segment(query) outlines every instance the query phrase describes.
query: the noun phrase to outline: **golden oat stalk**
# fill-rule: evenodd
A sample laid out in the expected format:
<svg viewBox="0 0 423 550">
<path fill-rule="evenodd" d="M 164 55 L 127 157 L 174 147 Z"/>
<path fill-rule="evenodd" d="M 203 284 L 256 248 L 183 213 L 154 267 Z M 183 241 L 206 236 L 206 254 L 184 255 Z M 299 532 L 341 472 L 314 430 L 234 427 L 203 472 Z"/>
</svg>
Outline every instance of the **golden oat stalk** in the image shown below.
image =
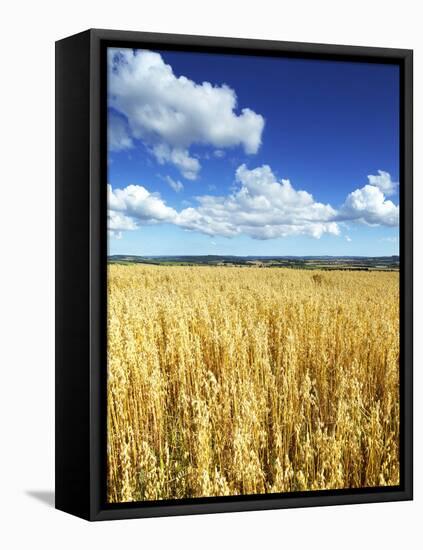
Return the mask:
<svg viewBox="0 0 423 550">
<path fill-rule="evenodd" d="M 116 502 L 391 485 L 399 484 L 399 273 L 353 272 L 310 272 L 303 270 L 213 267 L 113 266 L 109 267 L 108 342 L 108 501 Z"/>
</svg>

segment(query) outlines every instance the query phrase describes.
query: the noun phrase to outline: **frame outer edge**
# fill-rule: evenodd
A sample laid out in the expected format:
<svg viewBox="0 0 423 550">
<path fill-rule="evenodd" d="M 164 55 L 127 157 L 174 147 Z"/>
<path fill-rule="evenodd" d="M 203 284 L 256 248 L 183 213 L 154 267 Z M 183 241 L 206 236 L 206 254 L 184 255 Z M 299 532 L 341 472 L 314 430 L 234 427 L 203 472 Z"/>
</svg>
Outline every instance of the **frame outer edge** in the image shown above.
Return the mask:
<svg viewBox="0 0 423 550">
<path fill-rule="evenodd" d="M 101 148 L 108 145 L 101 142 L 101 104 L 100 41 L 92 29 L 90 35 L 90 180 L 89 184 L 90 194 L 90 521 L 96 520 L 101 507 L 102 461 L 103 446 L 101 434 L 103 429 L 101 425 L 103 400 L 101 395 L 105 388 L 102 378 L 107 374 L 102 367 L 102 358 L 101 348 L 104 343 L 104 336 L 101 332 L 104 307 L 103 301 L 108 297 L 103 294 L 102 256 L 103 240 L 102 227 L 106 220 L 103 217 L 101 158 Z"/>
<path fill-rule="evenodd" d="M 285 494 L 280 498 L 254 499 L 243 501 L 224 501 L 201 503 L 162 503 L 158 506 L 142 503 L 138 506 L 122 506 L 118 508 L 104 508 L 101 500 L 102 466 L 102 416 L 101 385 L 102 367 L 100 322 L 104 304 L 99 275 L 102 268 L 103 232 L 102 223 L 106 220 L 102 213 L 103 198 L 101 185 L 103 180 L 101 157 L 101 112 L 100 107 L 101 91 L 100 58 L 102 41 L 135 41 L 173 46 L 227 48 L 249 51 L 276 52 L 298 52 L 304 55 L 327 56 L 340 56 L 375 59 L 379 57 L 381 62 L 403 63 L 405 71 L 404 92 L 404 137 L 402 154 L 404 158 L 404 174 L 407 190 L 405 203 L 408 220 L 402 229 L 404 233 L 406 262 L 405 271 L 408 290 L 403 294 L 406 302 L 407 345 L 412 346 L 412 220 L 412 50 L 283 42 L 251 39 L 223 38 L 92 29 L 88 31 L 90 39 L 89 102 L 89 146 L 90 152 L 89 169 L 89 329 L 89 515 L 84 517 L 92 521 L 102 520 L 257 510 L 409 500 L 412 498 L 412 348 L 408 347 L 405 359 L 405 390 L 403 394 L 411 398 L 404 408 L 406 425 L 405 444 L 405 477 L 403 486 L 388 492 L 315 495 L 292 495 L 289 499 Z"/>
<path fill-rule="evenodd" d="M 404 275 L 402 292 L 404 297 L 404 312 L 403 327 L 404 337 L 403 341 L 404 351 L 404 384 L 403 399 L 405 400 L 403 420 L 405 425 L 404 442 L 404 480 L 405 490 L 409 499 L 413 499 L 413 51 L 407 51 L 404 55 L 403 67 L 404 71 L 404 136 L 403 151 L 404 173 L 404 211 L 405 218 L 402 230 L 401 245 L 404 251 Z"/>
<path fill-rule="evenodd" d="M 56 487 L 55 508 L 86 519 L 89 515 L 89 423 L 90 389 L 88 371 L 89 321 L 88 317 L 89 297 L 88 289 L 89 233 L 89 216 L 88 187 L 89 164 L 88 153 L 89 128 L 87 124 L 89 112 L 89 69 L 88 32 L 56 42 L 55 76 L 56 92 L 55 104 L 56 120 L 55 217 L 56 231 L 55 256 L 56 280 L 55 313 L 56 319 L 55 384 L 55 483 Z"/>
</svg>

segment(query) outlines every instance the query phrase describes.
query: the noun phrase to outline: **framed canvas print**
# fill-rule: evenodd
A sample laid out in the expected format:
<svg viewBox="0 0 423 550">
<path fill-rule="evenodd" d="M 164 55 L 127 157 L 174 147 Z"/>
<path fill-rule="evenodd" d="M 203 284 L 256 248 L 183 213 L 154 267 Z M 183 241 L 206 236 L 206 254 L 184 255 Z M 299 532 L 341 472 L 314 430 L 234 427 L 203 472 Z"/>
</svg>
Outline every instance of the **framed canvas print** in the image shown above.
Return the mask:
<svg viewBox="0 0 423 550">
<path fill-rule="evenodd" d="M 87 31 L 56 43 L 56 507 L 89 520 L 96 520 L 324 505 L 407 500 L 412 498 L 412 51 L 406 50 L 96 30 Z"/>
</svg>

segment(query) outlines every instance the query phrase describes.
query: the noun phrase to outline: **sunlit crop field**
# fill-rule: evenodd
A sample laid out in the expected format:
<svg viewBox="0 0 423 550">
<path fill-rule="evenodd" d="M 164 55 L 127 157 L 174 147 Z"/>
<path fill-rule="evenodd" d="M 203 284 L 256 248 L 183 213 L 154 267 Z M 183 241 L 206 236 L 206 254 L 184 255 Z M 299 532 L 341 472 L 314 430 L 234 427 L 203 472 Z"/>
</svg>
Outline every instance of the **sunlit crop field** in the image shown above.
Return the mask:
<svg viewBox="0 0 423 550">
<path fill-rule="evenodd" d="M 108 293 L 108 501 L 118 502 L 393 485 L 399 484 L 399 274 L 394 272 L 333 272 L 265 268 L 148 266 L 144 265 L 109 265 Z"/>
</svg>

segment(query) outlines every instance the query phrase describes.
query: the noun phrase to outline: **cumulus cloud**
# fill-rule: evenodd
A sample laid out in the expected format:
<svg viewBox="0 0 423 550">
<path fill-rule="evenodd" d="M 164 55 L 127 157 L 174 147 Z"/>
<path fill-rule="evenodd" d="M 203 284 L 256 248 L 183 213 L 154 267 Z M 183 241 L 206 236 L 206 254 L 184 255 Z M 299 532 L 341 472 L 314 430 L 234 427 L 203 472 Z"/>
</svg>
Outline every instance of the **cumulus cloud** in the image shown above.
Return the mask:
<svg viewBox="0 0 423 550">
<path fill-rule="evenodd" d="M 122 232 L 136 229 L 137 226 L 134 220 L 127 216 L 123 213 L 112 210 L 108 210 L 108 232 L 110 237 L 117 239 L 122 239 Z"/>
<path fill-rule="evenodd" d="M 237 189 L 231 195 L 221 196 L 204 195 L 196 197 L 198 205 L 194 207 L 187 207 L 178 212 L 174 209 L 168 207 L 158 195 L 149 193 L 144 187 L 132 185 L 115 191 L 109 186 L 109 208 L 125 214 L 137 223 L 147 223 L 168 222 L 188 230 L 198 231 L 211 236 L 218 235 L 232 237 L 243 234 L 256 239 L 268 239 L 292 235 L 307 235 L 318 238 L 327 233 L 337 235 L 339 231 L 338 224 L 332 220 L 336 213 L 332 207 L 315 201 L 312 195 L 305 191 L 296 191 L 288 180 L 278 181 L 268 165 L 249 170 L 245 165 L 241 165 L 236 172 Z"/>
<path fill-rule="evenodd" d="M 130 185 L 123 189 L 115 189 L 115 191 L 109 183 L 108 188 L 108 208 L 109 230 L 129 230 L 136 229 L 139 224 L 166 222 L 173 220 L 177 213 L 173 208 L 167 206 L 158 193 L 152 193 L 142 186 L 138 185 Z"/>
<path fill-rule="evenodd" d="M 134 229 L 143 224 L 169 223 L 191 231 L 196 231 L 212 236 L 234 237 L 240 235 L 247 235 L 255 239 L 271 239 L 281 237 L 305 235 L 319 239 L 323 234 L 340 235 L 340 224 L 347 221 L 373 225 L 396 226 L 399 220 L 399 207 L 385 197 L 379 186 L 368 184 L 350 193 L 340 208 L 336 209 L 330 205 L 319 202 L 307 191 L 295 189 L 288 179 L 278 179 L 267 164 L 250 170 L 244 163 L 236 169 L 235 178 L 236 185 L 232 193 L 225 195 L 206 195 L 196 196 L 196 206 L 188 206 L 179 211 L 167 205 L 158 193 L 152 193 L 140 185 L 130 185 L 124 189 L 113 190 L 109 184 L 109 229 L 113 231 L 121 231 Z M 166 180 L 176 191 L 180 190 L 181 183 L 167 176 Z M 349 243 L 352 239 L 347 235 L 345 238 Z"/>
<path fill-rule="evenodd" d="M 178 222 L 186 227 L 212 235 L 232 236 L 245 234 L 257 239 L 267 239 L 293 235 L 308 235 L 318 238 L 325 233 L 339 234 L 338 223 L 331 221 L 336 213 L 331 206 L 316 202 L 308 192 L 295 190 L 288 180 L 278 181 L 270 167 L 266 165 L 250 170 L 243 164 L 236 170 L 236 180 L 239 185 L 232 194 L 225 196 L 212 196 L 208 195 L 197 197 L 199 206 L 181 211 Z"/>
<path fill-rule="evenodd" d="M 112 210 L 108 210 L 108 228 L 113 231 L 123 231 L 136 229 L 136 224 L 134 220 L 122 213 Z"/>
<path fill-rule="evenodd" d="M 391 177 L 389 173 L 378 169 L 378 175 L 369 175 L 368 178 L 369 184 L 378 188 L 387 196 L 394 194 L 399 184 L 396 182 L 392 181 Z"/>
<path fill-rule="evenodd" d="M 109 49 L 109 105 L 124 117 L 126 124 L 111 125 L 109 142 L 122 148 L 125 143 L 132 144 L 134 138 L 142 140 L 149 148 L 160 163 L 171 163 L 178 167 L 185 178 L 196 179 L 200 169 L 200 163 L 190 154 L 189 149 L 193 144 L 210 145 L 220 151 L 227 147 L 242 146 L 247 154 L 256 154 L 259 148 L 265 121 L 261 115 L 248 108 L 244 108 L 237 114 L 237 97 L 235 91 L 226 85 L 214 85 L 208 82 L 197 83 L 184 76 L 176 77 L 171 66 L 166 64 L 160 54 L 145 50 L 119 49 Z M 123 140 L 123 129 L 128 133 Z"/>
<path fill-rule="evenodd" d="M 356 221 L 370 225 L 397 226 L 399 222 L 399 207 L 385 197 L 385 193 L 392 193 L 396 185 L 392 181 L 389 173 L 385 172 L 379 171 L 379 175 L 368 176 L 369 183 L 361 188 L 357 189 L 348 195 L 339 212 L 338 219 L 343 220 Z"/>
</svg>

